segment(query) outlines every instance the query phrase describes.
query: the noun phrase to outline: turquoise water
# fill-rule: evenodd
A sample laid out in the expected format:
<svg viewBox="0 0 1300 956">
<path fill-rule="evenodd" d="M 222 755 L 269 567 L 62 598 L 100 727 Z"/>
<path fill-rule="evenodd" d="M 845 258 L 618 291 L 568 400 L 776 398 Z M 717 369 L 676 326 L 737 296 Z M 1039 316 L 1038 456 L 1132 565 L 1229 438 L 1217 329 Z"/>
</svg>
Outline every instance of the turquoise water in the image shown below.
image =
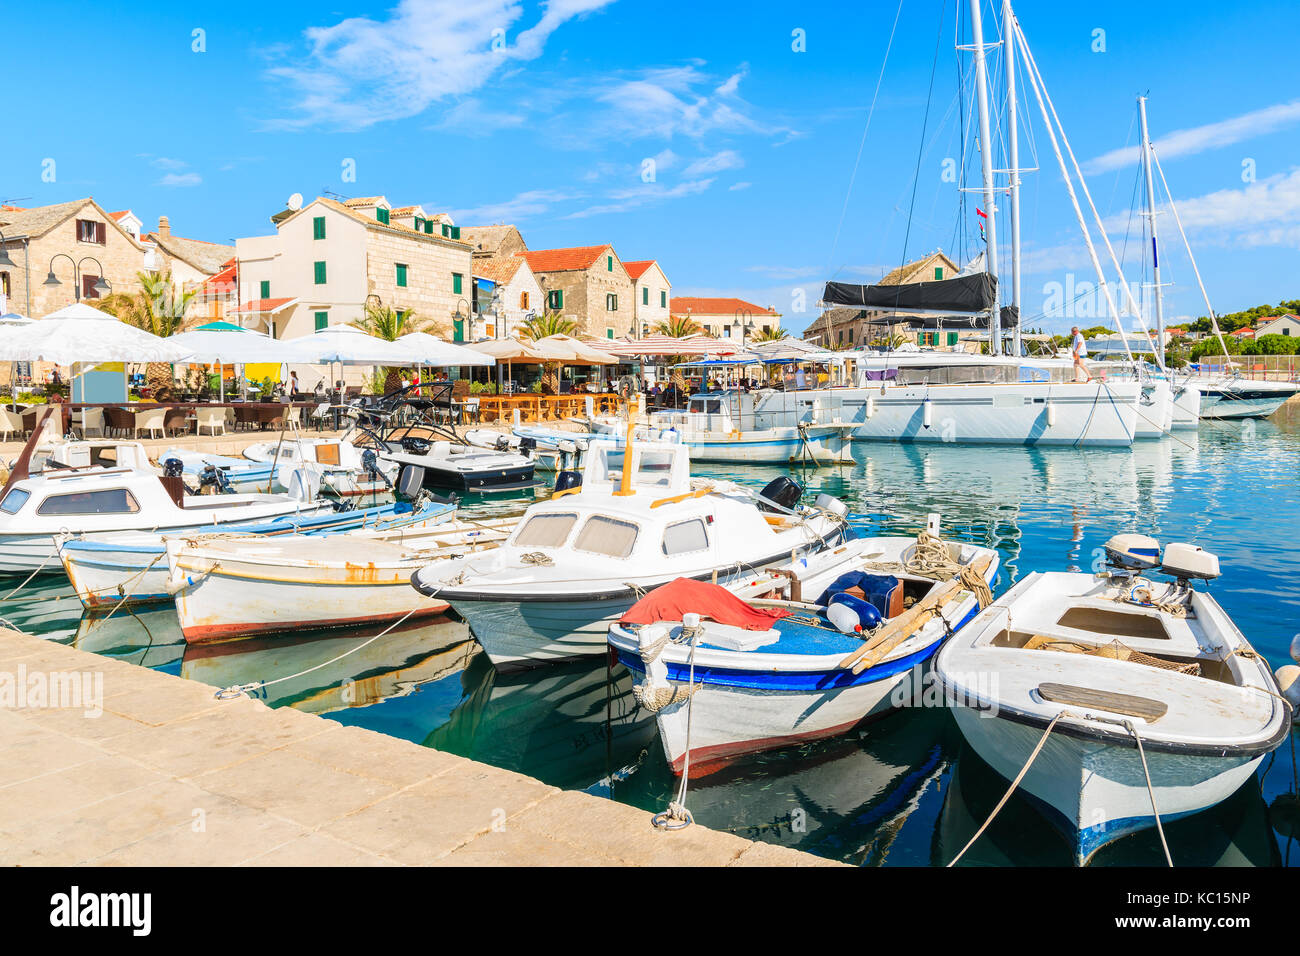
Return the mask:
<svg viewBox="0 0 1300 956">
<path fill-rule="evenodd" d="M 807 489 L 841 496 L 865 533 L 915 533 L 932 510 L 941 513 L 946 535 L 996 547 L 1003 557 L 1002 591 L 1031 570 L 1088 569 L 1109 535 L 1126 530 L 1197 543 L 1221 556 L 1223 574 L 1211 591 L 1273 667 L 1289 661 L 1287 650 L 1300 625 L 1300 404 L 1294 402 L 1265 423 L 1203 423 L 1200 430 L 1123 450 L 1094 450 L 856 445 L 857 466 L 807 473 Z M 402 628 L 335 664 L 264 690 L 268 704 L 298 708 L 522 772 L 564 788 L 584 789 L 657 812 L 675 790 L 651 722 L 635 707 L 627 674 L 600 661 L 502 678 L 493 671 L 463 624 L 448 620 Z M 991 812 L 1007 784 L 967 748 L 946 711 L 920 709 L 897 713 L 850 737 L 752 758 L 691 786 L 686 802 L 700 824 L 862 865 L 943 865 L 954 856 Z M 375 629 L 233 643 L 200 650 L 185 647 L 169 607 L 86 620 L 68 585 L 52 577 L 34 583 L 0 608 L 0 618 L 55 640 L 220 686 L 276 678 L 332 659 L 374 633 Z M 1293 747 L 1284 743 L 1249 784 L 1219 807 L 1165 828 L 1177 865 L 1300 865 L 1300 839 L 1278 798 L 1296 789 Z M 1070 849 L 1034 807 L 1015 795 L 962 862 L 989 865 L 1071 865 Z M 1094 866 L 1164 864 L 1158 838 L 1151 830 L 1119 841 L 1097 854 Z M 776 468 L 726 469 L 725 476 L 759 486 L 778 473 Z"/>
</svg>

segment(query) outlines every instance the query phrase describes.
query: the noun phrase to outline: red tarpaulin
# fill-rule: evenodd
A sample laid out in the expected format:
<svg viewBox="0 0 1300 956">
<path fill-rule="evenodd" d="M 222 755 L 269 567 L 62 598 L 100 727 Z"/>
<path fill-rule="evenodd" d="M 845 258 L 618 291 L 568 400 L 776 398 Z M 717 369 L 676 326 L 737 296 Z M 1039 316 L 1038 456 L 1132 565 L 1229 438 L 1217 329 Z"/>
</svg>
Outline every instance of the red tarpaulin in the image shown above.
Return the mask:
<svg viewBox="0 0 1300 956">
<path fill-rule="evenodd" d="M 661 621 L 680 621 L 684 613 L 694 613 L 722 624 L 750 630 L 769 630 L 775 620 L 790 615 L 790 611 L 782 609 L 760 609 L 752 607 L 723 587 L 707 582 L 684 578 L 679 578 L 654 590 L 628 609 L 619 622 L 625 624 L 649 624 Z"/>
</svg>

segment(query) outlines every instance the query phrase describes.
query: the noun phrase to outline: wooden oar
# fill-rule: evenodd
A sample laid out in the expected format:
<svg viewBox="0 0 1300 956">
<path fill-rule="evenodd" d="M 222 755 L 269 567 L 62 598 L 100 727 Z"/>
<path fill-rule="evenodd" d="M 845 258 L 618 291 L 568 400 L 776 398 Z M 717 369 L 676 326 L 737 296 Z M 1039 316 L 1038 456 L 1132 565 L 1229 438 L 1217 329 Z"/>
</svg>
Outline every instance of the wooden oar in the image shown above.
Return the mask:
<svg viewBox="0 0 1300 956">
<path fill-rule="evenodd" d="M 886 654 L 912 636 L 933 617 L 963 588 L 960 578 L 956 577 L 937 588 L 907 611 L 886 623 L 881 629 L 859 648 L 845 657 L 838 665 L 841 669 L 851 668 L 855 675 L 878 663 Z M 985 556 L 971 565 L 973 570 L 983 578 L 993 556 Z"/>
</svg>

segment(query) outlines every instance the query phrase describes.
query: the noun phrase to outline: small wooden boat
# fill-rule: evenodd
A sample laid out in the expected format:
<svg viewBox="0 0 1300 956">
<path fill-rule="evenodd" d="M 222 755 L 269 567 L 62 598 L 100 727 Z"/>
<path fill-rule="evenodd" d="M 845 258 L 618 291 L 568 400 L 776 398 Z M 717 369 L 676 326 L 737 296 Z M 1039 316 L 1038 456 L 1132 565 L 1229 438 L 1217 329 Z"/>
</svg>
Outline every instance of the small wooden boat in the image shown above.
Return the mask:
<svg viewBox="0 0 1300 956">
<path fill-rule="evenodd" d="M 429 601 L 410 587 L 411 574 L 420 569 L 491 550 L 511 532 L 517 519 L 509 518 L 481 521 L 453 520 L 427 528 L 407 528 L 375 533 L 360 532 L 323 539 L 299 535 L 270 538 L 224 536 L 172 538 L 167 541 L 168 589 L 174 594 L 181 630 L 187 642 L 199 643 L 318 628 L 386 623 L 409 616 L 432 616 L 446 611 L 447 601 Z"/>
<path fill-rule="evenodd" d="M 729 591 L 707 583 L 679 579 L 652 592 L 609 628 L 609 642 L 623 664 L 640 680 L 638 694 L 656 716 L 665 754 L 674 773 L 709 774 L 744 755 L 841 734 L 870 719 L 911 702 L 931 659 L 949 634 L 960 631 L 988 600 L 998 566 L 997 553 L 990 548 L 941 541 L 927 530 L 919 539 L 900 537 L 865 538 L 851 542 L 870 554 L 810 603 L 785 600 L 741 600 Z M 864 629 L 859 610 L 873 623 Z"/>
<path fill-rule="evenodd" d="M 1161 555 L 1157 542 L 1144 536 L 1122 534 L 1106 545 L 1115 569 L 1098 573 L 1030 573 L 940 651 L 934 669 L 961 731 L 976 752 L 1001 775 L 1019 784 L 1069 837 L 1081 866 L 1101 847 L 1129 833 L 1214 806 L 1237 790 L 1288 733 L 1292 712 L 1267 667 L 1216 601 L 1190 583 L 1218 576 L 1218 558 L 1190 545 L 1170 544 Z M 1142 575 L 1158 572 L 1175 579 L 1161 584 Z"/>
</svg>

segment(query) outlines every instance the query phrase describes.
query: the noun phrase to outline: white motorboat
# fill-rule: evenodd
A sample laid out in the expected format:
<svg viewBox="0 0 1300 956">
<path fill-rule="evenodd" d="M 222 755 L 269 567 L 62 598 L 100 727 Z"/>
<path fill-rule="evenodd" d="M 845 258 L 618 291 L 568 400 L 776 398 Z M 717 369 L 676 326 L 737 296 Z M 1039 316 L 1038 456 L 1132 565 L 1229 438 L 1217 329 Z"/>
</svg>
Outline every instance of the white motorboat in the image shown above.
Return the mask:
<svg viewBox="0 0 1300 956">
<path fill-rule="evenodd" d="M 850 537 L 841 503 L 825 495 L 814 509 L 798 507 L 801 488 L 787 478 L 777 479 L 761 496 L 732 482 L 690 478 L 690 452 L 683 444 L 631 443 L 630 451 L 605 441 L 591 441 L 580 485 L 559 482 L 552 498 L 530 507 L 509 539 L 494 551 L 423 568 L 412 577 L 412 584 L 431 599 L 449 603 L 467 622 L 497 668 L 516 668 L 604 652 L 607 627 L 648 590 L 684 575 L 737 587 L 764 578 L 764 568 L 799 565 L 804 571 L 842 569 L 832 551 Z"/>
<path fill-rule="evenodd" d="M 1084 865 L 1101 846 L 1130 833 L 1213 806 L 1236 791 L 1271 750 L 1287 737 L 1292 714 L 1266 664 L 1208 592 L 1192 588 L 1191 580 L 1217 577 L 1218 559 L 1191 545 L 1169 544 L 1161 554 L 1157 541 L 1140 535 L 1119 535 L 1106 545 L 1116 570 L 1099 573 L 1030 573 L 939 651 L 934 670 L 961 731 L 974 750 L 1004 778 L 1017 780 L 1073 842 L 1077 862 Z M 1175 579 L 1170 583 L 1153 582 L 1143 575 L 1159 572 Z"/>
<path fill-rule="evenodd" d="M 29 572 L 59 568 L 54 535 L 137 530 L 171 532 L 213 527 L 231 529 L 295 515 L 309 516 L 334 510 L 329 503 L 273 494 L 187 495 L 180 477 L 169 478 L 127 468 L 91 468 L 27 477 L 12 476 L 0 497 L 0 572 Z"/>
<path fill-rule="evenodd" d="M 89 610 L 121 604 L 171 603 L 174 595 L 167 588 L 169 573 L 166 557 L 167 534 L 156 531 L 114 531 L 55 536 L 59 559 L 82 604 Z M 372 537 L 424 528 L 448 519 L 456 510 L 453 504 L 429 501 L 416 508 L 401 502 L 366 509 L 328 510 L 312 515 L 293 514 L 259 524 L 243 525 L 233 530 L 241 536 L 275 537 L 289 535 L 319 536 L 356 532 Z M 210 526 L 175 532 L 190 538 L 231 532 L 223 526 Z"/>
<path fill-rule="evenodd" d="M 742 601 L 728 591 L 705 582 L 677 580 L 652 592 L 609 628 L 609 644 L 638 680 L 638 697 L 656 716 L 665 754 L 674 773 L 709 774 L 744 755 L 841 734 L 896 707 L 909 705 L 934 654 L 949 634 L 958 633 L 990 598 L 999 558 L 993 549 L 941 540 L 927 531 L 920 538 L 882 537 L 851 540 L 854 570 L 837 579 L 811 603 L 785 600 Z"/>
<path fill-rule="evenodd" d="M 319 628 L 385 623 L 407 617 L 432 616 L 446 611 L 446 601 L 429 601 L 410 588 L 411 577 L 418 569 L 489 551 L 508 536 L 517 518 L 482 521 L 451 520 L 430 526 L 352 532 L 325 538 L 297 535 L 278 537 L 172 537 L 166 541 L 167 590 L 174 596 L 181 631 L 188 643 L 203 643 Z"/>
<path fill-rule="evenodd" d="M 260 442 L 244 449 L 243 456 L 250 461 L 263 464 L 275 470 L 278 480 L 287 487 L 290 480 L 284 476 L 303 472 L 315 476 L 323 494 L 345 500 L 371 497 L 390 491 L 398 476 L 399 466 L 385 461 L 373 450 L 359 448 L 345 438 L 294 438 L 285 440 Z"/>
<path fill-rule="evenodd" d="M 1300 391 L 1300 385 L 1284 382 L 1219 377 L 1195 380 L 1202 395 L 1200 417 L 1206 419 L 1232 419 L 1267 418 Z"/>
<path fill-rule="evenodd" d="M 677 441 L 689 447 L 692 461 L 699 463 L 732 464 L 786 464 L 794 460 L 820 464 L 851 462 L 850 435 L 856 427 L 818 418 L 816 402 L 799 406 L 798 414 L 759 410 L 764 392 L 729 389 L 691 395 L 684 409 L 650 412 L 636 437 L 662 441 Z M 611 417 L 589 419 L 587 423 L 593 433 L 617 439 L 626 429 L 627 421 Z"/>
</svg>

